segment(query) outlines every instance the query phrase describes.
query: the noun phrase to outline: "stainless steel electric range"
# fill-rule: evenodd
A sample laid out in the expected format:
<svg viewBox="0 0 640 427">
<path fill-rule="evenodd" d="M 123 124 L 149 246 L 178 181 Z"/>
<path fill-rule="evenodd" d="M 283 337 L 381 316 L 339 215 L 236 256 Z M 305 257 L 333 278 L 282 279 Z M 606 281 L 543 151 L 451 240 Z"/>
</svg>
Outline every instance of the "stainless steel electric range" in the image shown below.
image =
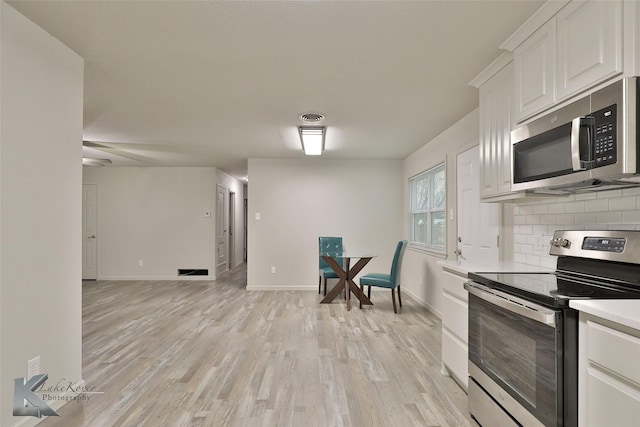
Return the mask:
<svg viewBox="0 0 640 427">
<path fill-rule="evenodd" d="M 483 427 L 504 426 L 577 426 L 578 364 L 578 312 L 568 306 L 570 301 L 576 299 L 640 299 L 640 231 L 556 231 L 551 242 L 550 254 L 558 257 L 556 271 L 536 273 L 529 272 L 507 273 L 499 272 L 469 273 L 470 281 L 464 285 L 469 292 L 469 409 L 473 420 Z"/>
</svg>

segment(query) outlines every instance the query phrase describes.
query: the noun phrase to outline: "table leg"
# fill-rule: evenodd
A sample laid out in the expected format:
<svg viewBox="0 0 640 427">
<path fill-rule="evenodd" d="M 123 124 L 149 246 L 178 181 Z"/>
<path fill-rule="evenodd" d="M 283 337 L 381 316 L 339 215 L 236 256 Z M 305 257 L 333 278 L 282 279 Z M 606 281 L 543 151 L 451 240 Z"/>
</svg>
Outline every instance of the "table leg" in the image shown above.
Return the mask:
<svg viewBox="0 0 640 427">
<path fill-rule="evenodd" d="M 368 257 L 360 258 L 353 267 L 350 267 L 350 258 L 345 258 L 345 269 L 337 263 L 333 257 L 327 256 L 323 256 L 323 258 L 331 268 L 335 271 L 339 278 L 338 284 L 331 289 L 321 301 L 321 303 L 331 303 L 340 293 L 344 289 L 346 293 L 347 312 L 352 308 L 350 302 L 351 291 L 356 296 L 362 305 L 374 305 L 371 301 L 353 281 L 356 276 L 372 258 Z"/>
<path fill-rule="evenodd" d="M 321 303 L 330 303 L 339 295 L 341 291 L 347 289 L 346 281 L 347 277 L 347 272 L 336 262 L 334 258 L 329 256 L 325 257 L 323 255 L 323 258 L 327 263 L 336 273 L 338 275 L 339 281 L 337 285 L 333 287 L 321 301 Z"/>
</svg>

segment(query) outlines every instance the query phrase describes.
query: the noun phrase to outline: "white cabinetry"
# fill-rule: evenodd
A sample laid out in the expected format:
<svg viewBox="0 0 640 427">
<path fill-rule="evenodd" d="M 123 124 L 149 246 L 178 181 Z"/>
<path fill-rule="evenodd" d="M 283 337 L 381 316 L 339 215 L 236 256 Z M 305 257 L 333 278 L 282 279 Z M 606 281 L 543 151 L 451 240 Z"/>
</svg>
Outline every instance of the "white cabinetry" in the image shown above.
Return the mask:
<svg viewBox="0 0 640 427">
<path fill-rule="evenodd" d="M 512 122 L 511 118 L 512 90 L 512 65 L 509 57 L 501 57 L 470 84 L 479 86 L 480 178 L 480 196 L 485 202 L 489 199 L 507 196 L 511 194 L 511 149 L 510 134 Z"/>
<path fill-rule="evenodd" d="M 556 22 L 553 18 L 540 28 L 524 42 L 513 52 L 514 72 L 515 114 L 517 120 L 531 115 L 552 105 L 555 100 L 556 31 Z"/>
<path fill-rule="evenodd" d="M 579 331 L 579 425 L 586 427 L 613 426 L 620 427 L 637 426 L 640 419 L 640 331 L 582 312 L 581 311 Z"/>
<path fill-rule="evenodd" d="M 622 69 L 622 1 L 590 1 L 586 2 L 574 1 L 568 5 L 557 14 L 557 53 L 558 65 L 556 92 L 558 100 L 563 99 L 599 82 L 621 73 Z"/>
<path fill-rule="evenodd" d="M 623 72 L 623 6 L 628 7 L 632 13 L 635 6 L 629 3 L 624 5 L 622 0 L 600 1 L 580 1 L 574 0 L 549 18 L 545 13 L 537 14 L 544 23 L 532 33 L 523 35 L 522 32 L 531 31 L 531 27 L 527 26 L 515 33 L 502 47 L 513 51 L 514 71 L 514 94 L 515 100 L 514 111 L 515 121 L 520 122 L 548 108 Z M 551 7 L 559 7 L 551 2 Z"/>
<path fill-rule="evenodd" d="M 445 271 L 443 284 L 442 339 L 442 358 L 443 372 L 448 373 L 466 390 L 468 386 L 468 295 L 463 286 L 467 279 Z"/>
</svg>

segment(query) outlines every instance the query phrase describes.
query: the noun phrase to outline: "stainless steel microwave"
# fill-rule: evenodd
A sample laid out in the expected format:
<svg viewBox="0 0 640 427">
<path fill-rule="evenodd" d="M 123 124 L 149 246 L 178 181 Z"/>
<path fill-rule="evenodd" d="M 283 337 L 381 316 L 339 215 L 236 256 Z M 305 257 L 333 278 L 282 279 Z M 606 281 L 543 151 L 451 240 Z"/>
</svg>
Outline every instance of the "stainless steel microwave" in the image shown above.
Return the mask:
<svg viewBox="0 0 640 427">
<path fill-rule="evenodd" d="M 640 163 L 639 136 L 637 126 L 640 98 L 640 77 L 629 77 L 618 81 L 553 112 L 515 129 L 511 133 L 512 153 L 512 190 L 556 194 L 601 190 L 640 185 L 640 177 L 638 169 Z"/>
</svg>

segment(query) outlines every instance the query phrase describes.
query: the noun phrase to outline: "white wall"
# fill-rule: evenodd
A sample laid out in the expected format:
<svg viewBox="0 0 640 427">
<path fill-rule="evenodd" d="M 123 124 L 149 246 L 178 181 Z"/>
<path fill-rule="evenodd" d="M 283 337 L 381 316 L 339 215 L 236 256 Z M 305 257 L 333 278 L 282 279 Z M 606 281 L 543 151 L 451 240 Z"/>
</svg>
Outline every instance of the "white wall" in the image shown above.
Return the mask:
<svg viewBox="0 0 640 427">
<path fill-rule="evenodd" d="M 403 192 L 403 230 L 406 236 L 409 232 L 409 190 L 408 179 L 446 160 L 447 194 L 447 256 L 454 256 L 453 252 L 456 248 L 457 227 L 456 170 L 456 155 L 478 144 L 479 138 L 479 118 L 477 109 L 464 117 L 452 126 L 405 159 L 403 165 L 404 169 Z M 440 316 L 442 312 L 442 282 L 450 279 L 444 275 L 441 268 L 437 263 L 443 257 L 409 248 L 404 258 L 402 277 L 402 289 L 427 307 L 434 313 Z M 450 214 L 453 210 L 453 219 L 450 219 Z"/>
<path fill-rule="evenodd" d="M 397 241 L 405 237 L 402 228 L 404 199 L 402 189 L 402 161 L 331 160 L 333 159 L 249 159 L 249 187 L 250 193 L 248 215 L 249 238 L 248 247 L 248 289 L 318 289 L 318 236 L 342 236 L 345 250 L 373 252 L 378 254 L 363 271 L 385 272 L 389 270 Z M 271 266 L 276 266 L 277 274 L 271 274 Z M 260 213 L 261 219 L 255 220 L 255 213 Z"/>
<path fill-rule="evenodd" d="M 131 279 L 148 280 L 176 279 L 178 268 L 209 269 L 209 276 L 192 276 L 193 279 L 215 279 L 215 209 L 217 172 L 215 168 L 179 167 L 88 167 L 84 166 L 84 183 L 98 185 L 98 242 L 98 279 L 115 280 Z M 204 211 L 212 212 L 210 218 L 204 218 Z M 143 260 L 143 267 L 138 267 L 138 260 Z"/>
<path fill-rule="evenodd" d="M 41 359 L 41 372 L 49 375 L 49 385 L 63 379 L 81 381 L 81 159 L 83 87 L 83 59 L 29 21 L 4 2 L 0 2 L 0 96 L 0 231 L 0 396 L 0 426 L 10 426 L 33 420 L 12 416 L 13 381 L 26 375 L 26 361 L 38 355 Z"/>
</svg>

